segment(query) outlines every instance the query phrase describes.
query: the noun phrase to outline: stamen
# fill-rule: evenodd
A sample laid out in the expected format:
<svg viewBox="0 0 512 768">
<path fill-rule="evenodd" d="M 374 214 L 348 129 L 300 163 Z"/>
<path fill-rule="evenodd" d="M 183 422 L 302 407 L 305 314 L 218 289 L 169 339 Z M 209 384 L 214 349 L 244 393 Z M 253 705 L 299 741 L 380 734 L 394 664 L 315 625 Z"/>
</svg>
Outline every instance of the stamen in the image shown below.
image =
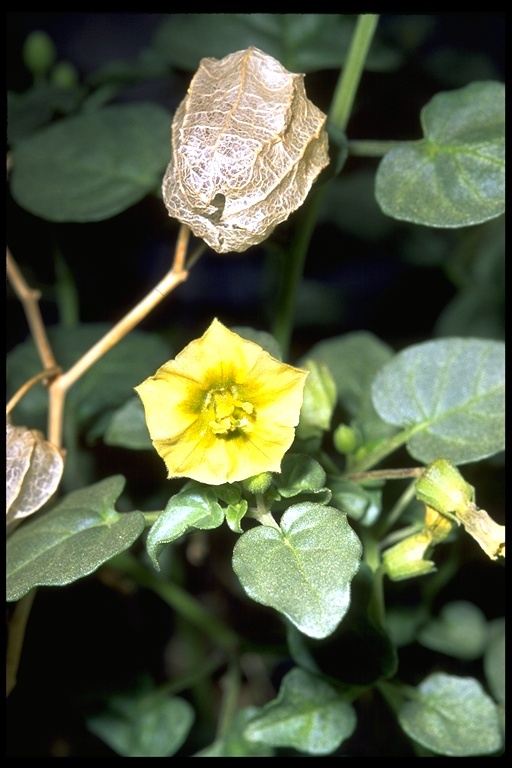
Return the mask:
<svg viewBox="0 0 512 768">
<path fill-rule="evenodd" d="M 209 392 L 206 401 L 208 405 L 211 415 L 215 417 L 208 422 L 209 427 L 215 435 L 226 435 L 240 429 L 245 430 L 250 429 L 251 425 L 248 416 L 253 416 L 254 412 L 254 405 L 249 402 L 239 400 L 236 396 L 236 387 L 233 386 L 228 389 L 223 388 Z"/>
</svg>

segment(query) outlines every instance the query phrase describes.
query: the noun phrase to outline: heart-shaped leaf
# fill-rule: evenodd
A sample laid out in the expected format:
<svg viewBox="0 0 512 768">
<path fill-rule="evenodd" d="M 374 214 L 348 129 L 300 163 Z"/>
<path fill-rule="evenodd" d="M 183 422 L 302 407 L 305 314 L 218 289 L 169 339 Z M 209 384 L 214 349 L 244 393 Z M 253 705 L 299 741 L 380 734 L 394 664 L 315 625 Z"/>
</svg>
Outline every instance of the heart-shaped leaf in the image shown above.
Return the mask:
<svg viewBox="0 0 512 768">
<path fill-rule="evenodd" d="M 245 737 L 251 741 L 268 744 L 277 747 L 290 747 L 314 755 L 324 755 L 332 752 L 353 733 L 356 723 L 356 714 L 351 704 L 347 701 L 331 686 L 320 678 L 299 668 L 294 668 L 284 677 L 277 698 L 266 705 L 250 722 L 245 730 Z"/>
<path fill-rule="evenodd" d="M 485 616 L 476 605 L 466 601 L 454 601 L 443 607 L 438 618 L 432 620 L 421 629 L 418 635 L 419 642 L 426 647 L 445 653 L 460 659 L 475 659 L 482 655 L 487 641 L 487 624 Z"/>
<path fill-rule="evenodd" d="M 485 458 L 503 450 L 505 443 L 504 416 L 505 407 L 504 392 L 505 366 L 504 343 L 489 340 L 452 338 L 427 342 L 407 348 L 394 357 L 379 371 L 372 384 L 372 398 L 377 412 L 384 421 L 404 428 L 404 441 L 411 456 L 427 464 L 441 456 L 457 465 Z"/>
<path fill-rule="evenodd" d="M 13 168 L 11 178 L 11 191 L 18 204 L 36 215 L 51 221 L 79 222 L 104 220 L 118 214 L 159 188 L 170 150 L 170 131 L 171 117 L 164 109 L 154 104 L 133 104 L 129 105 L 113 105 L 65 118 L 33 134 L 13 148 Z"/>
<path fill-rule="evenodd" d="M 152 450 L 153 447 L 146 423 L 143 405 L 139 397 L 135 396 L 128 400 L 119 408 L 114 413 L 104 434 L 104 440 L 107 445 L 118 446 L 135 450 Z"/>
<path fill-rule="evenodd" d="M 321 341 L 313 346 L 307 357 L 326 365 L 333 377 L 339 402 L 352 418 L 365 442 L 388 436 L 392 430 L 376 413 L 370 395 L 370 385 L 376 373 L 393 355 L 393 349 L 369 332 L 359 331 Z"/>
<path fill-rule="evenodd" d="M 26 522 L 9 537 L 7 544 L 7 601 L 18 600 L 34 587 L 41 585 L 60 586 L 68 584 L 86 576 L 116 555 L 125 550 L 141 535 L 145 525 L 142 512 L 118 513 L 113 507 L 124 486 L 125 480 L 120 476 L 113 476 L 86 488 L 70 493 L 49 512 Z"/>
<path fill-rule="evenodd" d="M 452 757 L 474 756 L 490 754 L 500 749 L 503 741 L 501 731 L 497 706 L 483 690 L 479 682 L 472 678 L 465 678 L 439 673 L 435 673 L 426 678 L 417 688 L 415 698 L 405 703 L 398 712 L 398 719 L 403 730 L 413 739 L 434 752 Z"/>
<path fill-rule="evenodd" d="M 212 744 L 195 754 L 196 757 L 269 757 L 274 756 L 274 750 L 268 745 L 250 741 L 244 736 L 244 729 L 258 711 L 256 707 L 252 706 L 237 710 L 230 721 L 227 729 L 223 728 L 222 731 Z"/>
<path fill-rule="evenodd" d="M 505 91 L 503 82 L 473 82 L 462 89 L 437 94 L 422 111 L 421 119 L 425 140 L 390 149 L 381 162 L 376 176 L 376 197 L 383 212 L 395 218 L 434 227 L 460 227 L 477 224 L 496 217 L 504 212 L 505 202 L 504 186 L 505 180 Z"/>
<path fill-rule="evenodd" d="M 181 698 L 165 696 L 157 691 L 139 694 L 115 695 L 110 698 L 107 712 L 88 718 L 87 727 L 121 756 L 132 757 L 167 757 L 173 755 L 181 747 L 189 732 L 194 719 L 194 712 L 189 702 Z"/>
<path fill-rule="evenodd" d="M 484 668 L 487 684 L 495 700 L 501 704 L 505 704 L 506 685 L 505 662 L 506 658 L 505 618 L 500 618 L 490 622 L 488 643 L 484 657 Z"/>
<path fill-rule="evenodd" d="M 307 502 L 292 506 L 282 516 L 279 530 L 269 526 L 259 526 L 244 533 L 236 543 L 233 554 L 233 567 L 244 589 L 251 598 L 281 612 L 302 632 L 312 637 L 326 637 L 334 631 L 344 616 L 350 604 L 350 582 L 358 569 L 362 550 L 360 541 L 349 525 L 345 514 L 331 507 Z"/>
</svg>

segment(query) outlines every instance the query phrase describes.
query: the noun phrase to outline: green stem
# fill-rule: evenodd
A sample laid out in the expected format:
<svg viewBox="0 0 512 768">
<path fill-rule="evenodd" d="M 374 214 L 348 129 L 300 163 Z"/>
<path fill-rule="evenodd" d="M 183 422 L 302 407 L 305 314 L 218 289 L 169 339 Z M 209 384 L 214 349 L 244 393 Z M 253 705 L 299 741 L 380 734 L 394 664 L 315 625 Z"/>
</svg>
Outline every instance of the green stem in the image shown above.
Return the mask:
<svg viewBox="0 0 512 768">
<path fill-rule="evenodd" d="M 33 601 L 37 592 L 37 588 L 33 588 L 15 604 L 8 626 L 6 658 L 6 694 L 8 697 L 16 685 L 18 669 L 22 652 L 25 633 L 32 606 Z"/>
<path fill-rule="evenodd" d="M 362 529 L 359 533 L 363 546 L 364 557 L 364 561 L 371 570 L 373 574 L 373 580 L 371 596 L 368 605 L 368 615 L 373 618 L 379 626 L 385 627 L 385 610 L 384 589 L 383 580 L 384 574 L 381 564 L 381 555 L 378 541 L 374 536 L 372 532 L 367 529 Z"/>
<path fill-rule="evenodd" d="M 303 208 L 296 232 L 289 252 L 284 263 L 284 277 L 278 300 L 273 329 L 273 334 L 280 345 L 283 359 L 287 359 L 295 314 L 296 297 L 302 278 L 305 260 L 323 196 L 323 186 L 311 193 Z M 329 120 L 336 128 L 344 130 L 349 117 L 368 51 L 378 19 L 378 15 L 366 14 L 359 17 L 344 69 L 336 88 L 330 112 Z"/>
<path fill-rule="evenodd" d="M 348 151 L 350 156 L 367 157 L 381 157 L 392 149 L 406 145 L 416 145 L 422 142 L 412 141 L 395 141 L 391 140 L 387 141 L 382 140 L 350 140 L 348 143 Z"/>
<path fill-rule="evenodd" d="M 415 495 L 416 487 L 416 479 L 407 486 L 407 487 L 396 502 L 380 526 L 377 524 L 375 535 L 379 540 L 392 528 L 401 516 L 404 511 L 408 508 Z"/>
<path fill-rule="evenodd" d="M 222 693 L 223 693 L 217 731 L 217 738 L 222 738 L 227 734 L 235 716 L 239 702 L 241 685 L 241 678 L 239 666 L 237 661 L 232 660 L 222 681 Z"/>
<path fill-rule="evenodd" d="M 352 109 L 358 86 L 363 72 L 367 55 L 379 18 L 378 14 L 363 14 L 359 16 L 348 54 L 346 63 L 338 81 L 335 91 L 329 115 L 329 122 L 341 130 L 345 131 Z"/>
<path fill-rule="evenodd" d="M 407 692 L 415 698 L 417 697 L 417 692 L 409 686 L 394 681 L 392 682 L 383 681 L 377 683 L 377 688 L 391 710 L 393 712 L 397 714 L 404 702 L 405 696 Z"/>
<path fill-rule="evenodd" d="M 229 654 L 238 647 L 239 643 L 238 635 L 205 610 L 198 601 L 193 598 L 176 584 L 169 581 L 165 581 L 142 566 L 138 562 L 133 556 L 125 551 L 110 561 L 110 565 L 129 575 L 140 585 L 151 590 L 169 605 L 181 616 L 209 636 L 211 640 Z"/>
<path fill-rule="evenodd" d="M 58 250 L 55 255 L 56 293 L 56 298 L 59 314 L 60 325 L 69 328 L 74 328 L 79 324 L 80 320 L 79 298 L 75 283 L 71 272 L 60 251 Z"/>
<path fill-rule="evenodd" d="M 302 278 L 304 265 L 312 234 L 315 228 L 318 212 L 323 194 L 323 188 L 321 187 L 311 193 L 303 207 L 290 249 L 285 256 L 283 274 L 283 281 L 277 303 L 273 329 L 273 334 L 280 346 L 282 356 L 285 361 L 288 356 L 290 342 L 295 316 L 295 307 L 297 294 Z"/>
<path fill-rule="evenodd" d="M 255 495 L 257 504 L 256 508 L 250 508 L 247 514 L 247 516 L 254 518 L 262 525 L 272 527 L 280 531 L 281 529 L 274 519 L 271 513 L 267 508 L 265 503 L 265 499 L 263 494 L 258 493 Z"/>
<path fill-rule="evenodd" d="M 360 458 L 351 463 L 346 475 L 351 477 L 359 473 L 365 472 L 370 469 L 389 455 L 406 443 L 409 438 L 418 430 L 424 428 L 424 423 L 400 432 L 376 446 L 377 447 Z"/>
<path fill-rule="evenodd" d="M 151 527 L 162 514 L 162 509 L 157 511 L 147 511 L 143 512 L 144 520 L 146 527 Z"/>
<path fill-rule="evenodd" d="M 225 666 L 225 660 L 215 657 L 200 660 L 193 668 L 190 672 L 185 673 L 164 683 L 154 690 L 148 693 L 145 698 L 149 702 L 156 699 L 169 696 L 175 696 L 193 688 L 203 680 L 209 678 L 220 669 Z"/>
<path fill-rule="evenodd" d="M 424 467 L 415 467 L 413 468 L 387 469 L 353 473 L 351 472 L 345 475 L 345 479 L 354 482 L 364 482 L 376 480 L 400 479 L 417 478 L 424 472 Z"/>
</svg>

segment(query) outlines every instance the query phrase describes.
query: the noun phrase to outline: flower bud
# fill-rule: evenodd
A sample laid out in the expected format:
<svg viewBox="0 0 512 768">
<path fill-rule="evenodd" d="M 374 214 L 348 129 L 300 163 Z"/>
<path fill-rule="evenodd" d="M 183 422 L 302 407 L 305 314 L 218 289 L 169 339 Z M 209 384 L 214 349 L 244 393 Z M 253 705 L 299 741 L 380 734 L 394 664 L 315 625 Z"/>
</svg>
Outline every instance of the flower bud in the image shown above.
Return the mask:
<svg viewBox="0 0 512 768">
<path fill-rule="evenodd" d="M 339 453 L 347 455 L 354 453 L 358 446 L 358 439 L 357 434 L 354 429 L 345 424 L 340 424 L 334 432 L 333 437 L 334 447 Z"/>
<path fill-rule="evenodd" d="M 456 467 L 445 459 L 437 459 L 426 467 L 425 471 L 418 480 L 416 484 L 416 495 L 418 499 L 439 512 L 448 516 L 455 516 L 474 502 L 474 488 L 466 482 Z"/>
<path fill-rule="evenodd" d="M 386 574 L 394 581 L 398 581 L 430 573 L 436 570 L 434 562 L 429 560 L 424 559 L 425 554 L 432 543 L 432 536 L 428 530 L 423 530 L 408 537 L 390 548 L 383 553 L 383 564 Z"/>
<path fill-rule="evenodd" d="M 252 494 L 263 494 L 269 487 L 272 481 L 272 472 L 263 472 L 259 474 L 246 479 L 242 483 L 243 488 L 248 492 Z"/>
<path fill-rule="evenodd" d="M 77 85 L 79 81 L 78 73 L 73 64 L 67 61 L 59 61 L 52 70 L 51 79 L 54 84 L 64 89 L 70 89 Z"/>
<path fill-rule="evenodd" d="M 301 440 L 320 436 L 322 432 L 330 428 L 332 414 L 336 405 L 337 395 L 336 384 L 326 364 L 311 360 L 306 360 L 302 366 L 310 372 L 304 389 L 304 397 L 297 429 L 297 435 Z"/>
<path fill-rule="evenodd" d="M 56 49 L 53 41 L 48 34 L 42 31 L 34 31 L 27 36 L 23 46 L 23 59 L 27 68 L 33 75 L 38 76 L 46 74 L 54 63 L 56 58 Z"/>
</svg>

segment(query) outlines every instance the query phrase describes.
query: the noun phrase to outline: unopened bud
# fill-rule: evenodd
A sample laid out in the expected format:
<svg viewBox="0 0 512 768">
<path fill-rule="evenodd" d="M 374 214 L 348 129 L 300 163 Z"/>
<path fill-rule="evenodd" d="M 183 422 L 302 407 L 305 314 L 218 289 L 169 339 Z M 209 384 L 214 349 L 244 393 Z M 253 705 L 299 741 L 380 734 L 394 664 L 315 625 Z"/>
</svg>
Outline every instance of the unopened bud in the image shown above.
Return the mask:
<svg viewBox="0 0 512 768">
<path fill-rule="evenodd" d="M 391 580 L 398 581 L 427 574 L 436 570 L 434 562 L 429 560 L 424 560 L 425 553 L 432 544 L 432 537 L 429 531 L 424 530 L 406 538 L 387 550 L 383 554 L 383 564 L 385 571 Z"/>
<path fill-rule="evenodd" d="M 301 409 L 299 424 L 296 431 L 299 438 L 304 439 L 319 436 L 330 427 L 332 415 L 336 404 L 337 396 L 336 385 L 328 367 L 323 363 L 312 360 L 306 360 L 302 367 L 310 372 L 305 384 L 303 402 Z"/>
<path fill-rule="evenodd" d="M 243 489 L 252 494 L 263 494 L 269 487 L 272 481 L 272 472 L 264 472 L 248 478 L 242 482 Z"/>
<path fill-rule="evenodd" d="M 334 432 L 333 439 L 334 447 L 339 453 L 347 455 L 354 453 L 358 446 L 358 438 L 355 430 L 345 424 L 340 424 Z"/>
<path fill-rule="evenodd" d="M 445 459 L 438 459 L 428 465 L 416 484 L 416 495 L 418 499 L 439 512 L 448 516 L 455 516 L 474 502 L 474 488 L 466 482 L 456 467 Z"/>
<path fill-rule="evenodd" d="M 29 34 L 26 39 L 23 46 L 23 59 L 27 68 L 33 75 L 38 76 L 46 74 L 54 63 L 56 58 L 56 49 L 53 41 L 48 34 L 42 31 L 34 31 Z"/>
</svg>

